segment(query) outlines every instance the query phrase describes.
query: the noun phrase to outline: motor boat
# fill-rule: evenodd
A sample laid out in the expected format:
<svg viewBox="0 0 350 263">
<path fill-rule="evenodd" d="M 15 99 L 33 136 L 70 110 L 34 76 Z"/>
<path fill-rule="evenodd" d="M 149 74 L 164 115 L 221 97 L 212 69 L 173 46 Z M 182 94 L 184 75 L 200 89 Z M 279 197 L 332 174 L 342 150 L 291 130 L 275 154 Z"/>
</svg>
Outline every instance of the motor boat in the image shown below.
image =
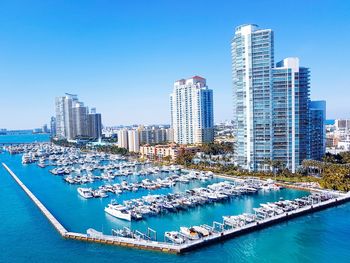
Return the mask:
<svg viewBox="0 0 350 263">
<path fill-rule="evenodd" d="M 80 196 L 84 197 L 84 198 L 88 199 L 93 197 L 92 189 L 90 188 L 83 188 L 79 187 L 78 189 L 77 187 L 77 190 Z"/>
</svg>

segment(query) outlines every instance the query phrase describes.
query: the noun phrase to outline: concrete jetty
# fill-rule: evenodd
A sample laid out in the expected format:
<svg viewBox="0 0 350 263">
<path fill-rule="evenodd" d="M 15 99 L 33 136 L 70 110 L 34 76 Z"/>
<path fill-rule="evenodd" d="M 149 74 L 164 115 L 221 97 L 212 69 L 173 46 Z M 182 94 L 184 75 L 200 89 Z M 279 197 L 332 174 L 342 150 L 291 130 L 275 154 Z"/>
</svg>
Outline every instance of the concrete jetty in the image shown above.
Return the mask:
<svg viewBox="0 0 350 263">
<path fill-rule="evenodd" d="M 22 182 L 12 171 L 5 163 L 2 163 L 3 166 L 23 190 L 30 198 L 34 203 L 47 218 L 49 221 L 55 228 L 60 234 L 62 236 L 64 236 L 68 231 L 63 226 L 53 215 L 40 201 Z"/>
<path fill-rule="evenodd" d="M 227 239 L 231 238 L 255 231 L 287 220 L 335 206 L 350 201 L 350 192 L 345 194 L 336 193 L 337 197 L 311 205 L 308 205 L 295 210 L 263 219 L 256 222 L 250 223 L 243 226 L 229 229 L 223 229 L 219 231 L 214 231 L 208 236 L 197 240 L 191 241 L 189 240 L 182 244 L 175 244 L 135 238 L 130 238 L 99 234 L 94 235 L 71 232 L 66 229 L 38 199 L 21 181 L 11 170 L 6 164 L 2 163 L 3 166 L 18 184 L 46 217 L 59 233 L 64 238 L 110 245 L 139 249 L 156 251 L 168 253 L 179 254 L 196 249 L 211 244 L 217 243 Z"/>
</svg>

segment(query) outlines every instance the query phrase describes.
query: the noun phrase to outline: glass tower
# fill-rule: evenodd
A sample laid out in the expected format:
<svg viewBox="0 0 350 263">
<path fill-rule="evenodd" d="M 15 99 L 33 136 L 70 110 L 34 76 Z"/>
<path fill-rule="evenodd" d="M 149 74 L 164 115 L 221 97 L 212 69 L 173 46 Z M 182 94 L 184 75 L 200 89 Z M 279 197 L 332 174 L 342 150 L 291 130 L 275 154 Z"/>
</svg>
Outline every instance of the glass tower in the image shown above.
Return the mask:
<svg viewBox="0 0 350 263">
<path fill-rule="evenodd" d="M 326 143 L 326 131 L 325 127 L 326 115 L 326 101 L 311 101 L 310 104 L 310 154 L 309 158 L 315 160 L 321 160 L 325 153 Z"/>
<path fill-rule="evenodd" d="M 240 167 L 250 170 L 267 170 L 269 167 L 266 161 L 271 159 L 272 147 L 271 139 L 272 135 L 271 122 L 272 118 L 271 113 L 272 107 L 271 103 L 272 75 L 272 69 L 274 66 L 274 37 L 272 29 L 259 29 L 258 26 L 249 24 L 240 26 L 236 28 L 234 37 L 231 45 L 232 53 L 233 96 L 234 106 L 234 133 L 236 142 L 234 151 L 235 161 Z"/>
<path fill-rule="evenodd" d="M 309 69 L 299 66 L 299 58 L 287 58 L 278 63 L 273 71 L 272 107 L 272 159 L 280 161 L 284 168 L 287 168 L 294 173 L 303 160 L 308 158 L 309 144 L 308 138 L 309 134 L 309 92 L 310 88 L 309 79 Z"/>
</svg>

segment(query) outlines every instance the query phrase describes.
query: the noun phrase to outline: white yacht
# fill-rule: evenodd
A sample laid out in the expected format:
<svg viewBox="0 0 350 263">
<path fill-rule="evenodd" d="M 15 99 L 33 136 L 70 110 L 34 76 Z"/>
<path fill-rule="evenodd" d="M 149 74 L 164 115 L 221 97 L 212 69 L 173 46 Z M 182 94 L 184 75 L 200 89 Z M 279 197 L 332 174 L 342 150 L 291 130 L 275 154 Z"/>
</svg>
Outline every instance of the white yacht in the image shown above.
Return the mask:
<svg viewBox="0 0 350 263">
<path fill-rule="evenodd" d="M 125 220 L 130 221 L 132 220 L 132 216 L 130 211 L 127 210 L 125 206 L 113 202 L 106 207 L 105 207 L 104 211 L 114 217 Z"/>
<path fill-rule="evenodd" d="M 92 198 L 93 197 L 92 190 L 91 188 L 84 188 L 78 187 L 80 188 L 77 188 L 78 193 L 83 197 L 87 199 L 90 198 Z"/>
<path fill-rule="evenodd" d="M 196 240 L 200 238 L 199 234 L 195 231 L 193 230 L 195 229 L 184 227 L 180 227 L 180 233 L 184 235 L 186 237 L 191 240 Z"/>
<path fill-rule="evenodd" d="M 266 184 L 262 185 L 261 189 L 264 191 L 276 191 L 280 190 L 280 187 L 272 183 L 273 184 Z"/>
<path fill-rule="evenodd" d="M 33 162 L 33 161 L 30 155 L 28 154 L 24 154 L 22 157 L 22 164 L 28 164 Z"/>
<path fill-rule="evenodd" d="M 173 242 L 177 244 L 181 244 L 185 242 L 185 239 L 179 234 L 180 233 L 176 231 L 173 231 L 169 232 L 165 232 L 165 237 L 167 238 Z"/>
<path fill-rule="evenodd" d="M 206 228 L 205 228 L 201 226 L 194 226 L 191 228 L 202 236 L 205 237 L 210 235 L 209 229 L 208 231 Z"/>
</svg>

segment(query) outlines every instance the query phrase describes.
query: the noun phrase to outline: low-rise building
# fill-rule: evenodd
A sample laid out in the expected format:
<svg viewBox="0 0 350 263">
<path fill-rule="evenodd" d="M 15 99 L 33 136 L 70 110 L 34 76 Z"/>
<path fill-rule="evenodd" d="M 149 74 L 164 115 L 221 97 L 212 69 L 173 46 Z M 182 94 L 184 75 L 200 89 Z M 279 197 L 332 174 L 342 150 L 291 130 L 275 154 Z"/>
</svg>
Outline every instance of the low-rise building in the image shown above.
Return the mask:
<svg viewBox="0 0 350 263">
<path fill-rule="evenodd" d="M 334 124 L 327 125 L 327 135 L 326 133 L 327 140 L 326 147 L 326 151 L 333 154 L 336 154 L 341 152 L 350 151 L 350 120 L 344 119 L 338 119 L 334 121 Z"/>
<path fill-rule="evenodd" d="M 198 152 L 200 148 L 196 146 L 182 146 L 175 144 L 170 144 L 166 145 L 145 145 L 140 147 L 140 153 L 142 158 L 145 158 L 151 160 L 163 160 L 165 156 L 166 158 L 168 155 L 170 159 L 174 161 L 178 157 L 180 153 L 187 152 L 194 154 Z"/>
<path fill-rule="evenodd" d="M 172 129 L 168 127 L 155 125 L 150 126 L 146 126 L 140 125 L 142 126 L 135 126 L 123 128 L 117 131 L 118 143 L 118 147 L 125 148 L 132 152 L 138 153 L 141 145 L 146 145 L 151 144 L 153 145 L 165 143 L 169 143 L 173 141 Z"/>
</svg>

